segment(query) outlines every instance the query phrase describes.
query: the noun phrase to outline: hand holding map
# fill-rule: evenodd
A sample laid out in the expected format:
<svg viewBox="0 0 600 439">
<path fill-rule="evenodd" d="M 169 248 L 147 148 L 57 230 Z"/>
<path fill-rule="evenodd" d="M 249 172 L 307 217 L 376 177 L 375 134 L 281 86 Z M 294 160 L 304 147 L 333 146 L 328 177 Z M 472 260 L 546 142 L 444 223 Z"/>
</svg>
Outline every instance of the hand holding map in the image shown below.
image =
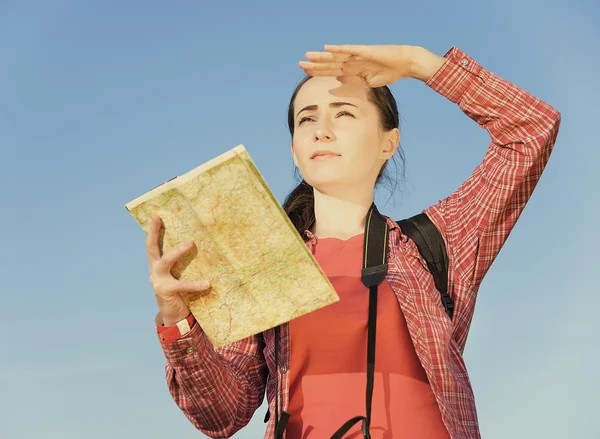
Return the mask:
<svg viewBox="0 0 600 439">
<path fill-rule="evenodd" d="M 244 147 L 240 145 L 181 176 L 171 180 L 130 202 L 125 207 L 148 234 L 151 230 L 152 218 L 158 215 L 164 224 L 164 235 L 158 235 L 158 247 L 152 249 L 154 261 L 159 254 L 170 255 L 164 262 L 159 279 L 167 279 L 165 268 L 174 260 L 170 271 L 174 282 L 178 280 L 193 282 L 186 284 L 169 284 L 194 286 L 177 291 L 216 349 L 223 346 L 261 332 L 338 301 L 339 297 L 297 231 L 261 176 Z M 185 318 L 177 310 L 179 306 L 174 298 L 171 318 Z M 164 291 L 158 280 L 161 296 L 173 298 L 175 293 L 168 287 Z M 180 246 L 188 241 L 195 242 L 187 254 Z M 210 281 L 208 292 L 199 288 L 198 281 Z M 168 253 L 178 247 L 175 253 Z"/>
<path fill-rule="evenodd" d="M 171 270 L 176 262 L 190 253 L 195 248 L 194 241 L 189 241 L 173 249 L 161 256 L 159 236 L 162 226 L 162 220 L 157 214 L 152 218 L 146 241 L 150 270 L 150 282 L 153 287 L 164 325 L 172 325 L 186 318 L 191 312 L 179 293 L 198 293 L 209 292 L 210 283 L 205 281 L 179 280 L 173 277 Z"/>
</svg>

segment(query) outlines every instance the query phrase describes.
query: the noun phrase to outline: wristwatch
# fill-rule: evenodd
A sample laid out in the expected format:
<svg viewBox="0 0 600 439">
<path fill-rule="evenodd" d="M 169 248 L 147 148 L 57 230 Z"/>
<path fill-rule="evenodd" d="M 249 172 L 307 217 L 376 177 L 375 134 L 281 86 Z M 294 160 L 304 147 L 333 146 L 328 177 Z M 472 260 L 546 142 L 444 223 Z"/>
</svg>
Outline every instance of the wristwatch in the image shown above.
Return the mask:
<svg viewBox="0 0 600 439">
<path fill-rule="evenodd" d="M 159 326 L 158 331 L 159 337 L 162 343 L 168 344 L 188 334 L 191 330 L 195 321 L 194 315 L 190 313 L 187 318 L 182 320 L 178 322 L 174 325 L 166 326 Z"/>
</svg>

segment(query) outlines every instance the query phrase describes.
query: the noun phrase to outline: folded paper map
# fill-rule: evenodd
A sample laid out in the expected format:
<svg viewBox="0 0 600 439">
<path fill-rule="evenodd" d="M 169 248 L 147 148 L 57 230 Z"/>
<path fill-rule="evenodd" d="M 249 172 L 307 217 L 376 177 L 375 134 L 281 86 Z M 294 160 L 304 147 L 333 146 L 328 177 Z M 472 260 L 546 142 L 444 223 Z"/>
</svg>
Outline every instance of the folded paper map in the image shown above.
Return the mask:
<svg viewBox="0 0 600 439">
<path fill-rule="evenodd" d="M 177 262 L 172 270 L 173 276 L 178 279 L 210 281 L 211 287 L 208 294 L 180 293 L 215 349 L 263 331 L 338 301 L 338 295 L 262 177 L 243 145 L 240 145 L 183 175 L 166 182 L 129 203 L 125 207 L 147 233 L 153 214 L 159 214 L 166 228 L 160 243 L 163 254 L 189 240 L 194 240 L 197 249 Z"/>
</svg>

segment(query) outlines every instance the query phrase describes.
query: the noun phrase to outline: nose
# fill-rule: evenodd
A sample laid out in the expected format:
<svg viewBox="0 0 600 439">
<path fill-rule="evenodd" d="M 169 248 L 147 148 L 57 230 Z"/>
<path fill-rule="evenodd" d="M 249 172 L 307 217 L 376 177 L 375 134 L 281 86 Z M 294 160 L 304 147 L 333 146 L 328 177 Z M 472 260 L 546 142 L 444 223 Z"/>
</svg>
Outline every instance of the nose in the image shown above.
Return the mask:
<svg viewBox="0 0 600 439">
<path fill-rule="evenodd" d="M 314 135 L 314 142 L 321 141 L 331 141 L 335 140 L 335 136 L 331 128 L 328 124 L 324 123 L 319 123 L 316 127 Z"/>
</svg>

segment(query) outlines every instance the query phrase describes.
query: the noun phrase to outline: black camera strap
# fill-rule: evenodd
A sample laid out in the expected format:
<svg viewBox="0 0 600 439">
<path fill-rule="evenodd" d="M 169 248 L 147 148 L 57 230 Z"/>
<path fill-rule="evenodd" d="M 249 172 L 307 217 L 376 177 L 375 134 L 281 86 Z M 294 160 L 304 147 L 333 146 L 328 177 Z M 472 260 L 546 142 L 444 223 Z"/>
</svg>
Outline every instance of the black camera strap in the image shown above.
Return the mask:
<svg viewBox="0 0 600 439">
<path fill-rule="evenodd" d="M 374 381 L 376 338 L 377 307 L 378 287 L 386 277 L 388 269 L 387 259 L 388 255 L 388 225 L 384 217 L 380 215 L 374 203 L 370 207 L 366 219 L 363 252 L 363 265 L 361 279 L 363 283 L 369 290 L 368 331 L 367 364 L 366 407 L 366 416 L 355 416 L 342 425 L 333 435 L 330 439 L 341 439 L 357 422 L 362 421 L 362 434 L 365 439 L 371 439 L 370 431 L 372 400 Z"/>
</svg>

